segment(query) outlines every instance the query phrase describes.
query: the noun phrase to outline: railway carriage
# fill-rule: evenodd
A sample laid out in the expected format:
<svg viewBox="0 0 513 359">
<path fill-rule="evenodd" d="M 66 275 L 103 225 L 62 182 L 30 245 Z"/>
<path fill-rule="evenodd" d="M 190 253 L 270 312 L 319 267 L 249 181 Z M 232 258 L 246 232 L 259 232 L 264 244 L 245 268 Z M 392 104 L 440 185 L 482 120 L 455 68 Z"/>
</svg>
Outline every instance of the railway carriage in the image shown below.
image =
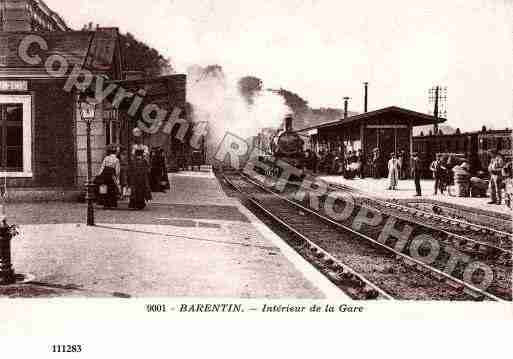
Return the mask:
<svg viewBox="0 0 513 359">
<path fill-rule="evenodd" d="M 490 159 L 489 150 L 497 150 L 503 157 L 506 162 L 510 162 L 512 159 L 512 131 L 508 129 L 504 130 L 497 130 L 483 131 L 477 134 L 477 154 L 480 166 L 484 169 L 488 167 Z"/>
<path fill-rule="evenodd" d="M 451 155 L 461 160 L 470 163 L 473 173 L 481 170 L 486 172 L 490 159 L 490 150 L 498 150 L 507 162 L 511 161 L 512 155 L 512 141 L 511 137 L 512 133 L 510 129 L 500 130 L 487 130 L 484 128 L 481 132 L 458 133 L 447 135 L 438 135 L 418 136 L 413 138 L 413 145 L 414 151 L 420 153 L 427 167 L 434 159 L 437 154 L 448 156 Z"/>
</svg>

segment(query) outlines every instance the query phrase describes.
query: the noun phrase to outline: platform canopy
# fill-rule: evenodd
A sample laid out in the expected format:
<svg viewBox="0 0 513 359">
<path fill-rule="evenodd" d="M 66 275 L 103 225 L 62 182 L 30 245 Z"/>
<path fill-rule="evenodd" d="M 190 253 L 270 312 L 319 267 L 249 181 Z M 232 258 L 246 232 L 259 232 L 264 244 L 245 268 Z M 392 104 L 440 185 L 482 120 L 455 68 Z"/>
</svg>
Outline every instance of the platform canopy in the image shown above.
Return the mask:
<svg viewBox="0 0 513 359">
<path fill-rule="evenodd" d="M 405 123 L 412 127 L 430 125 L 443 123 L 447 120 L 440 117 L 437 121 L 434 116 L 394 106 L 384 108 L 369 112 L 348 117 L 346 119 L 342 119 L 298 130 L 297 132 L 309 132 L 313 130 L 328 129 L 341 126 L 344 127 L 350 126 L 355 127 L 380 124 L 381 125 L 392 125 L 396 123 Z"/>
<path fill-rule="evenodd" d="M 388 154 L 399 151 L 412 152 L 412 145 L 413 127 L 444 123 L 446 119 L 440 118 L 436 120 L 434 116 L 393 106 L 381 109 L 361 114 L 350 116 L 346 118 L 298 130 L 298 133 L 307 137 L 310 149 L 317 152 L 326 151 L 344 152 L 362 150 L 364 155 L 368 156 L 378 149 L 383 153 Z"/>
</svg>

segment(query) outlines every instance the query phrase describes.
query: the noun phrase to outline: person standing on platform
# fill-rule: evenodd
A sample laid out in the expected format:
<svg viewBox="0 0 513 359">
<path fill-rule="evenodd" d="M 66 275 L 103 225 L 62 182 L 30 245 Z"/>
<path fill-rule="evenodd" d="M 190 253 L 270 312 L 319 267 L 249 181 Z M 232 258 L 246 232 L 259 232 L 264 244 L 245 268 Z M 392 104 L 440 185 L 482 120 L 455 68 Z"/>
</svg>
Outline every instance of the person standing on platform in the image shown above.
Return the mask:
<svg viewBox="0 0 513 359">
<path fill-rule="evenodd" d="M 129 208 L 134 209 L 141 210 L 146 207 L 146 202 L 152 199 L 150 186 L 148 178 L 149 166 L 147 162 L 144 158 L 144 151 L 140 149 L 135 151 L 135 157 L 131 164 L 129 171 L 129 184 L 131 189 L 130 194 Z"/>
<path fill-rule="evenodd" d="M 318 165 L 319 159 L 315 151 L 311 151 L 311 164 L 313 173 L 316 174 L 318 170 Z"/>
<path fill-rule="evenodd" d="M 150 168 L 150 182 L 149 180 L 151 191 L 154 192 L 160 192 L 160 178 L 157 174 L 156 172 L 157 166 L 155 165 L 157 160 L 156 155 L 156 149 L 152 148 L 150 152 L 150 162 L 149 160 Z"/>
<path fill-rule="evenodd" d="M 404 179 L 403 172 L 404 166 L 404 153 L 403 151 L 399 151 L 397 156 L 398 168 L 399 176 L 398 174 L 398 179 Z"/>
<path fill-rule="evenodd" d="M 504 162 L 501 154 L 495 150 L 491 152 L 492 158 L 489 165 L 488 169 L 490 174 L 490 180 L 491 202 L 488 204 L 495 204 L 500 205 L 502 201 L 502 171 L 504 166 Z"/>
<path fill-rule="evenodd" d="M 447 160 L 445 164 L 445 183 L 447 191 L 448 196 L 453 196 L 452 190 L 454 185 L 454 174 L 453 169 L 456 165 L 454 157 L 451 155 L 449 155 Z"/>
<path fill-rule="evenodd" d="M 127 149 L 122 148 L 119 153 L 120 169 L 120 174 L 119 179 L 121 190 L 122 198 L 127 197 L 128 191 L 128 175 L 129 167 L 128 154 L 126 150 Z"/>
<path fill-rule="evenodd" d="M 434 183 L 434 195 L 438 195 L 438 191 L 439 189 L 442 195 L 443 193 L 443 187 L 442 183 L 443 179 L 442 176 L 443 172 L 441 160 L 441 155 L 437 154 L 439 155 L 436 155 L 436 159 L 431 163 L 430 168 L 431 172 L 433 173 Z"/>
<path fill-rule="evenodd" d="M 142 142 L 142 132 L 139 128 L 135 128 L 133 131 L 134 140 L 135 144 L 133 144 L 131 150 L 131 154 L 132 158 L 135 157 L 135 153 L 138 149 L 143 151 L 143 156 L 149 164 L 150 156 L 150 154 L 149 147 Z"/>
<path fill-rule="evenodd" d="M 120 162 L 116 155 L 117 153 L 117 148 L 113 147 L 109 147 L 105 158 L 104 159 L 100 168 L 99 175 L 94 182 L 100 186 L 99 195 L 99 204 L 103 205 L 106 208 L 115 208 L 118 206 L 117 201 L 120 194 L 119 175 L 120 177 Z"/>
<path fill-rule="evenodd" d="M 159 155 L 161 159 L 161 164 L 160 162 L 162 177 L 161 184 L 163 188 L 163 192 L 165 192 L 170 189 L 170 185 L 169 180 L 167 167 L 166 163 L 167 163 L 166 153 L 165 153 L 164 149 L 160 148 L 159 151 Z"/>
<path fill-rule="evenodd" d="M 150 180 L 152 192 L 165 192 L 165 185 L 164 181 L 167 176 L 165 169 L 165 160 L 162 155 L 160 148 L 155 148 L 152 150 L 151 163 L 151 182 Z"/>
<path fill-rule="evenodd" d="M 421 184 L 422 166 L 420 159 L 417 153 L 413 153 L 412 155 L 411 168 L 411 175 L 414 180 L 415 187 L 416 191 L 416 196 L 418 197 L 422 196 Z"/>
<path fill-rule="evenodd" d="M 375 158 L 376 178 L 379 179 L 384 177 L 385 158 L 382 155 L 378 147 L 375 150 Z"/>
<path fill-rule="evenodd" d="M 391 157 L 388 163 L 388 168 L 389 190 L 397 190 L 399 171 L 399 165 L 398 160 L 395 153 L 391 153 Z"/>
<path fill-rule="evenodd" d="M 372 155 L 371 164 L 372 177 L 374 178 L 378 178 L 378 164 L 379 158 L 378 149 L 374 147 Z"/>
<path fill-rule="evenodd" d="M 361 149 L 358 150 L 357 160 L 359 169 L 359 173 L 358 174 L 361 180 L 365 178 L 365 165 L 366 163 L 365 158 Z"/>
</svg>

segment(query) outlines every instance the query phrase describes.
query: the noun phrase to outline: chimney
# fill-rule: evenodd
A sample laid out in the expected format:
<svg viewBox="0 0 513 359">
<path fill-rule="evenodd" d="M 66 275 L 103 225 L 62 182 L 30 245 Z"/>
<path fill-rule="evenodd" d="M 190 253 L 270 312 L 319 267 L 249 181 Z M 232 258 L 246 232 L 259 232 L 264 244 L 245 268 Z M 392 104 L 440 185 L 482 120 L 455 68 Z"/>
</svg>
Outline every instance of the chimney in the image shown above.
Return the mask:
<svg viewBox="0 0 513 359">
<path fill-rule="evenodd" d="M 350 99 L 349 97 L 344 97 L 344 119 L 347 119 L 348 115 L 348 103 Z"/>
<path fill-rule="evenodd" d="M 364 113 L 367 113 L 368 111 L 368 82 L 364 82 L 365 91 L 364 100 Z"/>
<path fill-rule="evenodd" d="M 293 120 L 292 116 L 287 116 L 285 119 L 285 131 L 288 132 L 292 132 L 293 130 Z"/>
</svg>

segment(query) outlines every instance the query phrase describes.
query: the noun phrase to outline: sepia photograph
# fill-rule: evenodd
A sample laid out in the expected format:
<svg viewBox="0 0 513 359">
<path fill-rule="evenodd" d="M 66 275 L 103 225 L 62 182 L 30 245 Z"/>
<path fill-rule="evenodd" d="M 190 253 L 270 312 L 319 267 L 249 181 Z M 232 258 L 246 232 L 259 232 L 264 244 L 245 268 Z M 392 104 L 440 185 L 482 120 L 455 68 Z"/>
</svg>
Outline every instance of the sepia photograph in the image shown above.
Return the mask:
<svg viewBox="0 0 513 359">
<path fill-rule="evenodd" d="M 2 333 L 37 320 L 26 313 L 65 310 L 84 317 L 100 304 L 102 314 L 172 319 L 177 316 L 205 314 L 248 316 L 285 315 L 353 318 L 448 316 L 512 319 L 513 193 L 512 131 L 513 107 L 513 2 L 509 0 L 353 1 L 315 0 L 154 0 L 147 2 L 115 0 L 0 0 L 0 317 Z M 46 348 L 51 353 L 79 353 L 85 349 L 80 343 L 58 342 Z"/>
</svg>

